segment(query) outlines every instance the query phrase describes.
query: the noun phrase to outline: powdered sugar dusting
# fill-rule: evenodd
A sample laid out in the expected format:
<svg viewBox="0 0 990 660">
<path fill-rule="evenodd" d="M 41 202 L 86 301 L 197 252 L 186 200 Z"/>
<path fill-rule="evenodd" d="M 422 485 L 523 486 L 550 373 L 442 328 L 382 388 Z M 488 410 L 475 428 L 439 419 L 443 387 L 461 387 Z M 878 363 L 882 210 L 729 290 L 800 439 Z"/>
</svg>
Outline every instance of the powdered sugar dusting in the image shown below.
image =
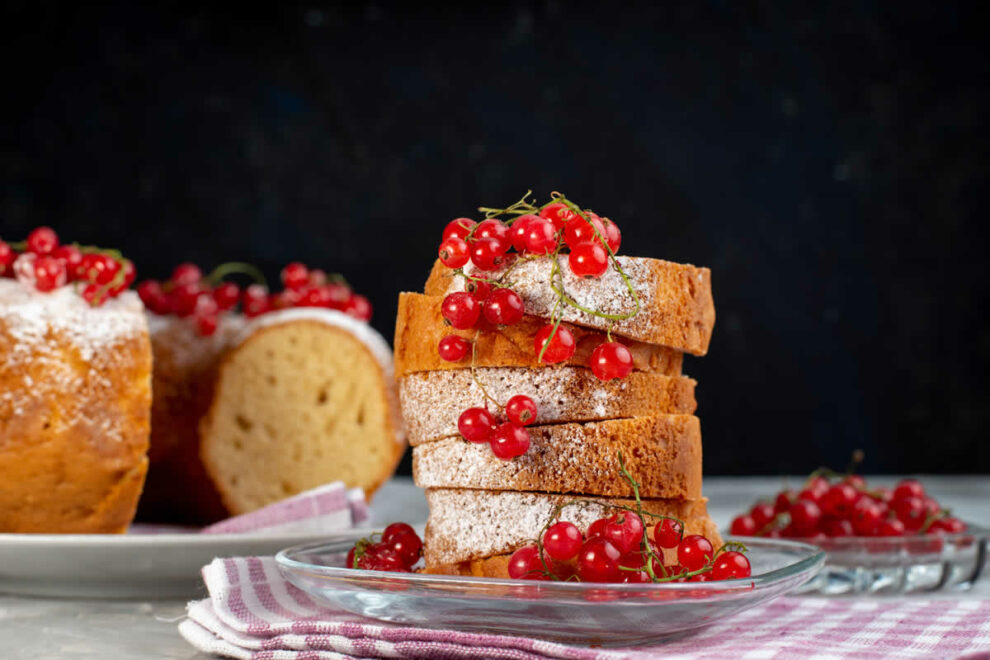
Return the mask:
<svg viewBox="0 0 990 660">
<path fill-rule="evenodd" d="M 241 314 L 224 314 L 219 317 L 217 329 L 213 335 L 205 337 L 199 333 L 192 318 L 182 318 L 171 315 L 159 315 L 148 312 L 148 323 L 157 362 L 166 351 L 171 370 L 185 371 L 210 364 L 235 341 L 245 326 L 246 320 Z"/>
</svg>

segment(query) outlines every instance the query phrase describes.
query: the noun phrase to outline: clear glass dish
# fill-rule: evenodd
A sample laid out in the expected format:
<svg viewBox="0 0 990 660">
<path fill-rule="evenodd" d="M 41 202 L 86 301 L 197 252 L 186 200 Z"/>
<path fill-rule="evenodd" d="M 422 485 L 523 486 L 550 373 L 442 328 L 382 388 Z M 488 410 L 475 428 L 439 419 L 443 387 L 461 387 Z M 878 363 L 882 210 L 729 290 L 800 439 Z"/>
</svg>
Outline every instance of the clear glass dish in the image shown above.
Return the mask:
<svg viewBox="0 0 990 660">
<path fill-rule="evenodd" d="M 966 532 L 948 535 L 922 535 L 898 537 L 855 537 L 833 538 L 816 541 L 796 539 L 817 545 L 827 554 L 825 569 L 800 589 L 799 593 L 817 593 L 829 595 L 860 594 L 883 594 L 925 592 L 944 590 L 967 590 L 980 578 L 987 561 L 988 530 L 968 524 Z M 743 539 L 748 546 L 754 539 Z"/>
<path fill-rule="evenodd" d="M 567 582 L 535 582 L 519 580 L 379 572 L 344 568 L 345 557 L 352 544 L 341 541 L 303 545 L 284 550 L 275 556 L 279 569 L 292 584 L 333 607 L 380 620 L 430 628 L 470 630 L 538 637 L 557 641 L 599 644 L 645 644 L 671 634 L 702 627 L 795 589 L 814 577 L 824 564 L 824 553 L 817 547 L 792 541 L 757 539 L 746 542 L 754 575 L 749 579 L 699 583 L 611 584 Z"/>
</svg>

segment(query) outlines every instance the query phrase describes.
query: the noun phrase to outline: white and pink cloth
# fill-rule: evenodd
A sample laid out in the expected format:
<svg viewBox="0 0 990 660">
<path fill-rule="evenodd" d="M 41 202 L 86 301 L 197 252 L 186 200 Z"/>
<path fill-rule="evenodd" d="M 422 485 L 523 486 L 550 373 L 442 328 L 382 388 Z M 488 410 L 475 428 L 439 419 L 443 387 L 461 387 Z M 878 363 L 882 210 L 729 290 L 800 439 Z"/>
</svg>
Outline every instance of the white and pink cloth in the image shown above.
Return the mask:
<svg viewBox="0 0 990 660">
<path fill-rule="evenodd" d="M 282 578 L 272 557 L 242 557 L 213 560 L 202 572 L 210 597 L 188 604 L 188 617 L 179 626 L 180 633 L 197 649 L 220 656 L 250 660 L 332 660 L 349 658 L 546 659 L 602 660 L 657 657 L 698 658 L 990 658 L 990 600 L 861 599 L 784 597 L 724 620 L 695 633 L 654 646 L 625 649 L 579 647 L 520 637 L 419 628 L 379 622 L 331 608 L 318 602 Z"/>
</svg>

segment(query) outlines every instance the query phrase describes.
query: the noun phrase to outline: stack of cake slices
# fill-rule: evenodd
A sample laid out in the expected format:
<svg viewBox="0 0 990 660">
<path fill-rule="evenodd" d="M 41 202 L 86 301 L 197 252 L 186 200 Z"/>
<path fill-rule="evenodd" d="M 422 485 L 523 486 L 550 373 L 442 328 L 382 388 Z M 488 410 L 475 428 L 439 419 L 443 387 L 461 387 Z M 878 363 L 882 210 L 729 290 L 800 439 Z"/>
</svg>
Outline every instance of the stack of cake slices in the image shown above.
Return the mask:
<svg viewBox="0 0 990 660">
<path fill-rule="evenodd" d="M 704 355 L 707 350 L 715 318 L 708 269 L 645 258 L 617 257 L 639 299 L 639 312 L 627 320 L 611 321 L 570 306 L 556 306 L 558 319 L 575 336 L 576 350 L 572 358 L 555 365 L 541 364 L 534 349 L 535 333 L 550 321 L 558 299 L 549 284 L 554 270 L 568 296 L 581 307 L 620 316 L 636 305 L 620 274 L 614 268 L 598 279 L 581 279 L 570 273 L 563 255 L 560 269 L 553 269 L 552 257 L 524 260 L 511 270 L 512 289 L 524 299 L 525 317 L 512 326 L 454 331 L 440 315 L 444 296 L 465 289 L 466 278 L 436 262 L 423 294 L 401 293 L 395 339 L 396 368 L 403 412 L 413 453 L 415 482 L 425 489 L 430 511 L 424 542 L 424 555 L 428 572 L 505 577 L 508 555 L 535 539 L 561 502 L 579 498 L 593 503 L 565 508 L 559 516 L 585 530 L 596 519 L 615 512 L 592 502 L 631 504 L 634 490 L 618 471 L 620 451 L 629 472 L 637 481 L 645 511 L 683 519 L 686 534 L 705 534 L 716 546 L 721 542 L 702 495 L 702 443 L 694 393 L 696 381 L 682 375 L 682 354 Z M 517 393 L 531 397 L 539 410 L 534 424 L 528 427 L 532 444 L 526 453 L 510 460 L 497 459 L 487 444 L 469 443 L 457 433 L 460 412 L 486 402 L 482 386 L 491 398 L 503 403 Z M 635 366 L 627 378 L 600 381 L 587 366 L 593 349 L 606 340 L 609 329 L 613 339 L 628 346 Z M 460 362 L 444 362 L 437 353 L 438 341 L 453 333 L 475 342 L 473 355 Z M 465 274 L 483 275 L 467 265 Z"/>
</svg>

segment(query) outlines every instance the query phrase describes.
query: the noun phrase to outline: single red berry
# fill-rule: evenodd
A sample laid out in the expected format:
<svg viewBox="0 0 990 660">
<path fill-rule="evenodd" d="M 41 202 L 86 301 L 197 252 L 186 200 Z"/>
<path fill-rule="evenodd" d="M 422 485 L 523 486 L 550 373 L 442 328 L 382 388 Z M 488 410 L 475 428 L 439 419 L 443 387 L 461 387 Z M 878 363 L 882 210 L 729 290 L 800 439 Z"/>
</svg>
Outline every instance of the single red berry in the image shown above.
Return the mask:
<svg viewBox="0 0 990 660">
<path fill-rule="evenodd" d="M 932 497 L 927 496 L 923 499 L 924 509 L 926 517 L 934 517 L 942 511 L 940 504 Z"/>
<path fill-rule="evenodd" d="M 49 256 L 39 256 L 34 263 L 35 286 L 39 292 L 49 292 L 65 284 L 67 279 L 64 263 L 55 257 Z"/>
<path fill-rule="evenodd" d="M 561 561 L 568 561 L 577 556 L 583 542 L 583 537 L 580 531 L 573 523 L 561 521 L 550 526 L 545 533 L 542 541 L 545 553 L 553 559 Z"/>
<path fill-rule="evenodd" d="M 898 483 L 893 492 L 893 498 L 895 501 L 911 497 L 915 497 L 921 499 L 926 496 L 925 490 L 920 482 L 914 479 L 905 479 Z"/>
<path fill-rule="evenodd" d="M 847 483 L 838 483 L 830 487 L 822 496 L 819 504 L 824 515 L 836 517 L 846 517 L 850 512 L 858 497 L 858 493 L 854 487 Z"/>
<path fill-rule="evenodd" d="M 959 534 L 966 531 L 966 524 L 957 518 L 951 517 L 946 517 L 935 521 L 929 529 L 931 533 Z"/>
<path fill-rule="evenodd" d="M 137 288 L 138 295 L 146 307 L 152 312 L 158 314 L 166 314 L 170 313 L 170 308 L 168 304 L 168 298 L 163 289 L 162 285 L 157 280 L 145 280 Z"/>
<path fill-rule="evenodd" d="M 601 247 L 601 240 L 599 236 L 604 237 L 604 226 L 600 219 L 595 216 L 589 214 L 590 222 L 578 216 L 568 222 L 565 227 L 564 232 L 564 239 L 568 247 L 573 250 L 582 243 L 587 242 L 597 242 Z"/>
<path fill-rule="evenodd" d="M 503 255 L 512 245 L 509 227 L 497 219 L 489 218 L 478 224 L 474 231 L 473 237 L 475 240 L 490 239 L 494 240 L 499 243 L 500 248 Z"/>
<path fill-rule="evenodd" d="M 522 320 L 524 313 L 524 303 L 518 293 L 508 288 L 496 288 L 485 301 L 483 307 L 483 313 L 487 321 L 492 324 L 506 326 L 513 325 Z"/>
<path fill-rule="evenodd" d="M 241 303 L 243 312 L 247 317 L 252 318 L 270 311 L 269 296 L 268 291 L 263 285 L 257 284 L 251 284 L 243 291 Z"/>
<path fill-rule="evenodd" d="M 441 243 L 438 254 L 441 261 L 444 265 L 450 268 L 459 268 L 465 265 L 468 261 L 470 257 L 470 249 L 468 243 L 462 239 L 454 236 Z"/>
<path fill-rule="evenodd" d="M 825 492 L 829 489 L 830 485 L 827 479 L 821 476 L 816 476 L 809 479 L 804 488 L 813 491 L 817 493 L 820 498 Z"/>
<path fill-rule="evenodd" d="M 880 506 L 869 497 L 864 497 L 857 501 L 853 508 L 851 516 L 851 522 L 856 535 L 861 536 L 873 536 L 881 520 L 881 511 Z"/>
<path fill-rule="evenodd" d="M 515 551 L 510 557 L 507 569 L 510 578 L 517 579 L 545 579 L 543 562 L 540 560 L 538 548 L 533 545 L 525 546 Z"/>
<path fill-rule="evenodd" d="M 219 314 L 219 307 L 213 298 L 210 290 L 206 289 L 201 289 L 197 297 L 193 312 L 194 315 L 207 316 L 215 316 Z"/>
<path fill-rule="evenodd" d="M 490 295 L 492 291 L 492 286 L 487 280 L 475 279 L 468 279 L 465 285 L 465 290 L 472 295 L 473 298 L 479 302 L 484 302 Z"/>
<path fill-rule="evenodd" d="M 26 241 L 27 251 L 40 256 L 50 255 L 59 245 L 59 240 L 57 235 L 54 230 L 47 226 L 43 226 L 35 229 L 29 233 Z"/>
<path fill-rule="evenodd" d="M 394 537 L 401 534 L 415 534 L 414 528 L 409 524 L 402 522 L 395 522 L 386 526 L 382 533 L 381 539 L 383 543 L 387 543 Z"/>
<path fill-rule="evenodd" d="M 30 252 L 25 252 L 18 255 L 15 259 L 12 269 L 17 280 L 26 286 L 34 287 L 36 283 L 35 272 L 35 262 L 39 256 Z"/>
<path fill-rule="evenodd" d="M 402 559 L 404 565 L 408 568 L 413 566 L 420 559 L 423 542 L 415 532 L 404 532 L 393 535 L 386 541 L 383 536 L 383 542 Z"/>
<path fill-rule="evenodd" d="M 450 362 L 458 362 L 464 359 L 471 350 L 471 344 L 468 340 L 456 335 L 448 335 L 441 339 L 438 345 L 438 353 L 443 360 Z"/>
<path fill-rule="evenodd" d="M 625 345 L 614 341 L 608 341 L 602 343 L 593 350 L 590 361 L 590 367 L 595 376 L 599 379 L 605 381 L 613 379 L 621 379 L 627 377 L 633 368 L 633 359 L 630 351 Z"/>
<path fill-rule="evenodd" d="M 585 241 L 572 248 L 568 258 L 571 271 L 577 276 L 588 278 L 597 278 L 602 276 L 608 268 L 608 254 L 599 241 Z"/>
<path fill-rule="evenodd" d="M 753 519 L 758 530 L 766 526 L 775 516 L 775 511 L 773 505 L 765 502 L 757 502 L 750 511 L 750 515 Z"/>
<path fill-rule="evenodd" d="M 550 254 L 556 249 L 558 240 L 556 230 L 552 222 L 542 218 L 538 218 L 531 221 L 527 226 L 526 241 L 525 243 L 526 251 L 533 254 Z"/>
<path fill-rule="evenodd" d="M 291 262 L 282 269 L 281 274 L 281 280 L 284 286 L 289 289 L 299 289 L 307 285 L 309 280 L 309 271 L 307 267 L 300 262 Z"/>
<path fill-rule="evenodd" d="M 198 281 L 194 283 L 177 285 L 170 291 L 169 296 L 170 306 L 175 314 L 181 317 L 189 317 L 194 311 L 200 294 L 203 290 Z"/>
<path fill-rule="evenodd" d="M 820 523 L 822 516 L 821 509 L 814 501 L 800 499 L 793 504 L 790 510 L 791 524 L 798 533 L 805 534 L 809 534 L 814 532 Z"/>
<path fill-rule="evenodd" d="M 1 240 L 0 241 L 0 276 L 9 276 L 12 272 L 12 266 L 17 257 L 16 252 L 11 248 L 9 244 Z"/>
<path fill-rule="evenodd" d="M 690 571 L 699 570 L 713 557 L 714 549 L 710 541 L 705 537 L 701 535 L 691 535 L 684 538 L 677 546 L 677 555 L 679 563 Z"/>
<path fill-rule="evenodd" d="M 336 282 L 330 282 L 321 285 L 326 291 L 330 301 L 330 308 L 341 311 L 345 310 L 352 301 L 354 295 L 350 288 L 343 284 Z"/>
<path fill-rule="evenodd" d="M 495 456 L 503 460 L 508 460 L 523 455 L 530 447 L 530 436 L 527 430 L 510 422 L 506 422 L 495 428 L 490 437 L 490 446 Z"/>
<path fill-rule="evenodd" d="M 862 476 L 858 475 L 848 475 L 843 479 L 843 483 L 848 484 L 854 488 L 858 491 L 865 490 L 866 486 L 866 481 Z"/>
<path fill-rule="evenodd" d="M 211 336 L 216 332 L 218 325 L 218 317 L 214 314 L 195 314 L 193 317 L 197 331 L 200 336 Z"/>
<path fill-rule="evenodd" d="M 62 261 L 65 267 L 69 281 L 74 280 L 83 259 L 83 254 L 75 245 L 61 245 L 52 252 L 52 256 Z M 0 273 L 3 273 L 2 264 L 2 256 L 0 256 Z"/>
<path fill-rule="evenodd" d="M 532 424 L 535 420 L 538 412 L 537 407 L 530 397 L 523 395 L 515 395 L 509 399 L 505 406 L 506 415 L 511 422 L 519 426 L 526 426 Z"/>
<path fill-rule="evenodd" d="M 563 362 L 571 358 L 576 350 L 576 343 L 572 334 L 565 326 L 559 325 L 555 328 L 553 324 L 548 324 L 539 330 L 534 339 L 534 352 L 543 363 L 552 364 Z"/>
<path fill-rule="evenodd" d="M 786 513 L 790 508 L 792 503 L 795 499 L 795 496 L 793 492 L 789 490 L 785 490 L 780 492 L 775 499 L 774 506 L 774 510 L 775 514 Z"/>
<path fill-rule="evenodd" d="M 319 286 L 307 285 L 297 290 L 299 293 L 299 298 L 296 304 L 300 307 L 307 307 L 330 308 L 331 299 L 329 290 L 325 287 Z"/>
<path fill-rule="evenodd" d="M 608 517 L 595 520 L 588 528 L 586 534 L 586 538 L 590 539 L 591 538 L 597 536 L 603 537 L 605 533 L 605 529 L 608 522 Z"/>
<path fill-rule="evenodd" d="M 444 299 L 441 306 L 442 315 L 450 325 L 457 329 L 469 329 L 477 325 L 481 312 L 481 306 L 472 295 L 466 292 L 458 292 L 447 295 Z"/>
<path fill-rule="evenodd" d="M 361 321 L 367 322 L 371 320 L 373 314 L 373 310 L 369 300 L 364 295 L 356 294 L 349 299 L 344 308 L 343 312 Z"/>
<path fill-rule="evenodd" d="M 321 269 L 311 269 L 309 272 L 309 277 L 308 284 L 312 286 L 322 286 L 328 283 L 328 277 L 325 271 Z"/>
<path fill-rule="evenodd" d="M 458 429 L 461 435 L 469 441 L 478 443 L 489 442 L 495 425 L 494 417 L 484 408 L 478 407 L 473 407 L 462 412 L 458 420 Z"/>
<path fill-rule="evenodd" d="M 105 286 L 94 283 L 89 283 L 84 286 L 80 294 L 83 299 L 89 304 L 94 307 L 102 306 L 109 298 L 107 291 Z"/>
<path fill-rule="evenodd" d="M 711 571 L 712 580 L 739 579 L 748 578 L 751 574 L 751 566 L 749 560 L 741 553 L 734 551 L 727 551 L 720 554 L 716 559 Z"/>
<path fill-rule="evenodd" d="M 539 219 L 538 215 L 526 214 L 520 216 L 514 221 L 509 230 L 512 245 L 519 254 L 525 253 L 529 224 L 535 219 Z"/>
<path fill-rule="evenodd" d="M 665 518 L 655 526 L 653 534 L 654 540 L 657 546 L 668 549 L 677 547 L 683 536 L 683 526 L 679 521 L 668 518 Z"/>
<path fill-rule="evenodd" d="M 404 561 L 395 551 L 387 547 L 383 547 L 369 556 L 370 564 L 367 568 L 374 570 L 394 572 L 410 572 Z"/>
<path fill-rule="evenodd" d="M 604 227 L 605 230 L 604 235 L 612 254 L 617 254 L 621 243 L 621 233 L 616 223 L 606 219 Z"/>
<path fill-rule="evenodd" d="M 595 536 L 584 542 L 578 554 L 577 567 L 577 573 L 581 580 L 587 582 L 617 582 L 622 579 L 618 567 L 622 554 L 611 542 L 599 536 Z"/>
<path fill-rule="evenodd" d="M 849 537 L 855 534 L 853 526 L 849 520 L 837 518 L 826 518 L 822 526 L 823 530 L 827 537 L 834 538 Z"/>
<path fill-rule="evenodd" d="M 899 520 L 895 518 L 890 519 L 885 519 L 880 522 L 875 533 L 877 537 L 889 537 L 904 536 L 906 533 L 905 525 Z"/>
<path fill-rule="evenodd" d="M 447 241 L 450 237 L 455 236 L 463 240 L 467 240 L 469 234 L 476 223 L 475 221 L 467 218 L 457 218 L 448 223 L 443 232 L 442 241 Z"/>
<path fill-rule="evenodd" d="M 240 299 L 240 289 L 237 284 L 230 282 L 223 282 L 214 289 L 212 293 L 213 297 L 217 304 L 220 310 L 226 311 L 235 307 Z"/>
<path fill-rule="evenodd" d="M 540 212 L 540 217 L 550 220 L 554 225 L 555 231 L 563 230 L 569 221 L 577 217 L 571 209 L 562 203 L 552 203 L 543 208 Z"/>
<path fill-rule="evenodd" d="M 102 285 L 110 284 L 114 279 L 121 268 L 121 264 L 110 256 L 96 253 L 88 253 L 83 255 L 80 263 L 77 269 L 77 279 Z"/>
<path fill-rule="evenodd" d="M 486 271 L 491 271 L 498 270 L 504 262 L 504 256 L 505 252 L 502 244 L 494 239 L 487 238 L 478 240 L 472 245 L 470 258 L 472 262 L 479 270 Z"/>
<path fill-rule="evenodd" d="M 810 501 L 818 504 L 821 499 L 821 492 L 807 488 L 798 493 L 797 500 L 801 500 Z"/>
<path fill-rule="evenodd" d="M 907 530 L 912 531 L 917 531 L 923 526 L 926 517 L 925 512 L 924 502 L 921 498 L 913 496 L 908 496 L 899 498 L 895 498 L 892 508 L 898 520 L 902 522 Z"/>
<path fill-rule="evenodd" d="M 202 271 L 194 264 L 186 262 L 178 265 L 173 271 L 171 278 L 172 283 L 177 286 L 188 284 L 197 284 L 202 278 Z"/>
<path fill-rule="evenodd" d="M 733 519 L 730 529 L 730 533 L 735 536 L 753 536 L 759 531 L 751 515 L 745 514 Z"/>
<path fill-rule="evenodd" d="M 619 565 L 620 576 L 621 582 L 638 584 L 652 582 L 645 568 L 646 563 L 642 552 L 631 552 L 625 554 L 620 558 Z M 624 569 L 633 569 L 631 570 L 622 570 Z M 662 575 L 662 572 L 657 574 Z"/>
<path fill-rule="evenodd" d="M 870 493 L 875 500 L 889 504 L 893 501 L 893 491 L 891 488 L 882 486 L 877 488 Z"/>
<path fill-rule="evenodd" d="M 631 512 L 625 511 L 611 515 L 607 520 L 604 530 L 603 537 L 609 541 L 623 554 L 630 552 L 640 547 L 644 534 L 643 523 L 639 516 Z"/>
</svg>

